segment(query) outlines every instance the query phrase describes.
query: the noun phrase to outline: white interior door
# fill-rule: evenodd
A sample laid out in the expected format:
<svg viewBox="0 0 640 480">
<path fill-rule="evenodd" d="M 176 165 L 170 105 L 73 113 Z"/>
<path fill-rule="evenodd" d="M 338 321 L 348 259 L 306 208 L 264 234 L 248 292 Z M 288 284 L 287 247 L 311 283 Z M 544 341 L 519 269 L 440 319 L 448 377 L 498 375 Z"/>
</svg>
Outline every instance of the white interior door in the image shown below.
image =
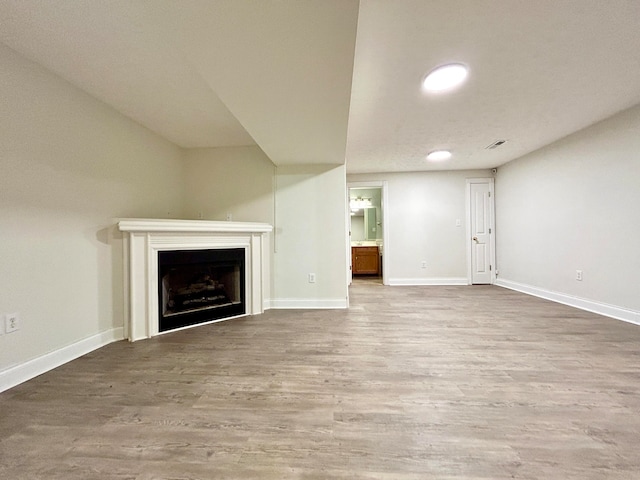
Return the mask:
<svg viewBox="0 0 640 480">
<path fill-rule="evenodd" d="M 492 284 L 492 239 L 493 229 L 492 214 L 491 183 L 470 183 L 470 222 L 471 244 L 471 284 Z"/>
</svg>

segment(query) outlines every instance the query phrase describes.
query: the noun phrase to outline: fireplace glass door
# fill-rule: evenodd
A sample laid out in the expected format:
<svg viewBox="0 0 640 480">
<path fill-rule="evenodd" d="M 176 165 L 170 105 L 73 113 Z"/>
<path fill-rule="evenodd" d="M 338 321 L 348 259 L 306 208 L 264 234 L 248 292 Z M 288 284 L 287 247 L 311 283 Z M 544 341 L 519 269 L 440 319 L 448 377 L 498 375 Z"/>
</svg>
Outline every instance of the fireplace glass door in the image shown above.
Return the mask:
<svg viewBox="0 0 640 480">
<path fill-rule="evenodd" d="M 162 251 L 158 252 L 158 268 L 159 331 L 162 332 L 190 325 L 246 314 L 245 289 L 245 248 L 229 249 L 190 250 Z"/>
</svg>

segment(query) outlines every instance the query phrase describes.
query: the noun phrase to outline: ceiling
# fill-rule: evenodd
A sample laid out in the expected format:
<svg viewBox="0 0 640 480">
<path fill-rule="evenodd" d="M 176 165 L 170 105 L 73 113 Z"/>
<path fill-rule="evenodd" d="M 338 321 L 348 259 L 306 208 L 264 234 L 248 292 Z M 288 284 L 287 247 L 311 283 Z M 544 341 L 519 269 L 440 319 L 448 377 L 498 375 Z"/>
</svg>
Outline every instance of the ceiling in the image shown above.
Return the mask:
<svg viewBox="0 0 640 480">
<path fill-rule="evenodd" d="M 640 0 L 205 0 L 0 0 L 0 41 L 183 148 L 258 145 L 275 164 L 346 164 L 348 173 L 494 168 L 640 102 Z M 449 61 L 469 65 L 469 78 L 461 88 L 443 95 L 425 95 L 420 89 L 421 80 L 431 69 Z M 425 161 L 427 152 L 442 148 L 451 149 L 454 158 L 440 164 Z M 508 142 L 490 151 L 486 146 L 501 138 Z"/>
</svg>

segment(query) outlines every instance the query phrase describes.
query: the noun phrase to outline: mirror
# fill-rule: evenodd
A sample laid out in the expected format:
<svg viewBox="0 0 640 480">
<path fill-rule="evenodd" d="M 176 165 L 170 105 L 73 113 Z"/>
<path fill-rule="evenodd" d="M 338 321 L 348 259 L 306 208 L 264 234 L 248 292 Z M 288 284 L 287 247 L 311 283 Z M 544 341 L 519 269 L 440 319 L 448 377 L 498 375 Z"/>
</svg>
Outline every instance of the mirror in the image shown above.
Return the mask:
<svg viewBox="0 0 640 480">
<path fill-rule="evenodd" d="M 375 240 L 382 237 L 378 237 L 379 223 L 377 219 L 377 207 L 373 207 L 369 208 L 364 208 L 364 228 L 365 236 L 364 234 L 366 240 Z"/>
<path fill-rule="evenodd" d="M 351 240 L 355 242 L 366 241 L 380 241 L 383 237 L 382 227 L 381 188 L 377 187 L 370 187 L 366 188 L 350 188 L 349 193 L 351 212 Z"/>
</svg>

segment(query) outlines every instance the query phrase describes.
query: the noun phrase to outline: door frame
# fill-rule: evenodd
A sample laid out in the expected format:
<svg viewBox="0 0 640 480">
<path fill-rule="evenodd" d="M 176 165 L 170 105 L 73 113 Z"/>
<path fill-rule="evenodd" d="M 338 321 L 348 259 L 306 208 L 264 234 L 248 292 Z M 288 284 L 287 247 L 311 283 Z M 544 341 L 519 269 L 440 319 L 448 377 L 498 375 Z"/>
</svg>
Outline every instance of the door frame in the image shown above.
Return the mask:
<svg viewBox="0 0 640 480">
<path fill-rule="evenodd" d="M 351 222 L 349 205 L 350 191 L 351 188 L 381 188 L 381 205 L 382 219 L 383 237 L 382 274 L 382 281 L 383 285 L 388 285 L 388 280 L 389 250 L 388 211 L 388 185 L 387 181 L 359 181 L 357 182 L 347 182 L 347 190 L 346 194 L 348 222 L 348 230 L 347 240 L 348 250 L 346 270 L 349 286 L 352 282 L 351 236 Z"/>
<path fill-rule="evenodd" d="M 490 267 L 491 271 L 490 280 L 490 284 L 494 284 L 497 278 L 496 273 L 496 269 L 495 210 L 495 179 L 492 176 L 483 178 L 466 178 L 465 202 L 466 216 L 466 241 L 465 241 L 467 261 L 467 284 L 472 285 L 472 256 L 471 213 L 471 184 L 489 184 L 490 200 L 489 202 L 490 226 L 491 231 L 489 240 L 490 258 Z"/>
</svg>

